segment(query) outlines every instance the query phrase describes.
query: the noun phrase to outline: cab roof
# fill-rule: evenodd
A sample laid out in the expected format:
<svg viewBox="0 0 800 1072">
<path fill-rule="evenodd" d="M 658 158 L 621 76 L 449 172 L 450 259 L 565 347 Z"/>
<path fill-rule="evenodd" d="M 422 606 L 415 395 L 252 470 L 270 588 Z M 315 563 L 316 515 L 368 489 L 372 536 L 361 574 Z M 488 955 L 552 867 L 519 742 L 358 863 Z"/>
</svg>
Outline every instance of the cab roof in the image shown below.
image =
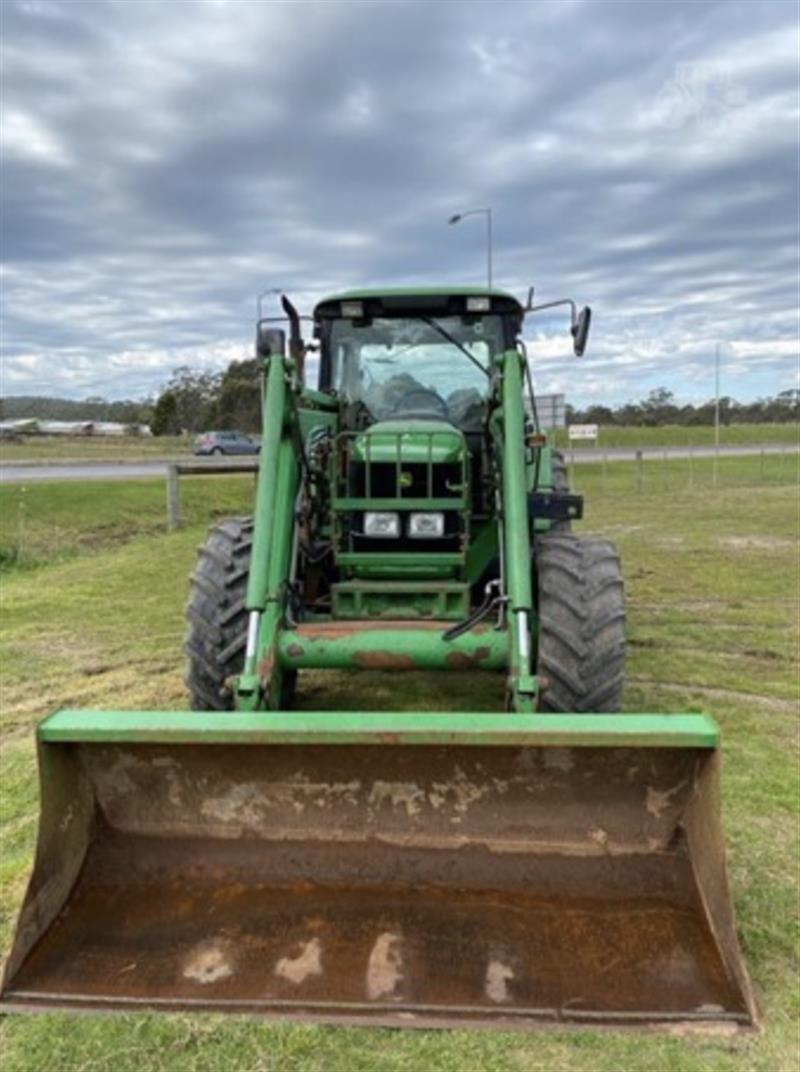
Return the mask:
<svg viewBox="0 0 800 1072">
<path fill-rule="evenodd" d="M 343 301 L 361 301 L 385 305 L 386 311 L 400 312 L 404 309 L 410 310 L 419 307 L 432 311 L 433 307 L 447 305 L 449 299 L 489 296 L 492 300 L 492 306 L 498 311 L 524 313 L 523 307 L 514 295 L 502 289 L 476 286 L 442 286 L 436 287 L 374 288 L 349 290 L 330 295 L 318 303 L 314 311 L 314 316 L 334 316 L 339 314 L 338 305 Z"/>
</svg>

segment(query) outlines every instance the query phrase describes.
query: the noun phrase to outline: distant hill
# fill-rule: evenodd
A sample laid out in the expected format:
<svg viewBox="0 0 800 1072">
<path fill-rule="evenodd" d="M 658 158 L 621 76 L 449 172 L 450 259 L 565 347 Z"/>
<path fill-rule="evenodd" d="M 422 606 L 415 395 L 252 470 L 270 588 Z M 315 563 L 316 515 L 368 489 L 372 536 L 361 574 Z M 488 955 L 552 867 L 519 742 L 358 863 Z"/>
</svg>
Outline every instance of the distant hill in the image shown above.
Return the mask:
<svg viewBox="0 0 800 1072">
<path fill-rule="evenodd" d="M 61 421 L 111 421 L 125 423 L 149 423 L 153 407 L 146 401 L 110 401 L 96 397 L 79 400 L 42 396 L 21 396 L 0 397 L 0 419 L 9 420 L 28 418 Z"/>
</svg>

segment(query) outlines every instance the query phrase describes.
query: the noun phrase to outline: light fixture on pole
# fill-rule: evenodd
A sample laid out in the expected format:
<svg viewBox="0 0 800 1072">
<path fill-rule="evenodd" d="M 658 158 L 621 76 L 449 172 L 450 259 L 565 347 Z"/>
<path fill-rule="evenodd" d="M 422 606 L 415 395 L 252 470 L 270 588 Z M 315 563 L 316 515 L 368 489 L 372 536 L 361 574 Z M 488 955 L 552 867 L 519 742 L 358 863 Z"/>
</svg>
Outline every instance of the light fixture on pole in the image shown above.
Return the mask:
<svg viewBox="0 0 800 1072">
<path fill-rule="evenodd" d="M 487 224 L 487 276 L 488 288 L 491 289 L 492 285 L 492 212 L 491 208 L 482 208 L 455 214 L 449 218 L 448 224 L 453 225 L 458 223 L 463 219 L 469 216 L 478 215 L 485 215 Z"/>
<path fill-rule="evenodd" d="M 257 319 L 262 320 L 262 305 L 263 299 L 269 295 L 279 295 L 283 293 L 282 288 L 276 287 L 272 287 L 264 290 L 258 294 L 256 298 L 257 310 Z"/>
</svg>

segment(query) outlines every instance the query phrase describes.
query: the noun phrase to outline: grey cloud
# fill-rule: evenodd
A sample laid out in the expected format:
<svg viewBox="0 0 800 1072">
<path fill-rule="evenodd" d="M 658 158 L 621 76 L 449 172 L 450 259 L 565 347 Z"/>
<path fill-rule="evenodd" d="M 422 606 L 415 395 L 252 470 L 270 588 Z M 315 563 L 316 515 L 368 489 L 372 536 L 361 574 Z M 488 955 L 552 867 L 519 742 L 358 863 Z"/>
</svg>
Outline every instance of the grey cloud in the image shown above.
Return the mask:
<svg viewBox="0 0 800 1072">
<path fill-rule="evenodd" d="M 532 281 L 543 299 L 569 293 L 597 307 L 591 354 L 569 392 L 620 400 L 659 381 L 687 397 L 705 393 L 711 340 L 727 338 L 739 346 L 730 362 L 745 397 L 792 385 L 797 366 L 797 24 L 784 3 L 372 3 L 146 3 L 22 0 L 3 6 L 8 147 L 4 153 L 3 390 L 126 395 L 155 390 L 177 363 L 220 365 L 251 346 L 253 296 L 266 285 L 285 285 L 307 303 L 342 285 L 482 281 L 485 261 L 481 220 L 445 227 L 451 211 L 489 204 L 494 208 L 496 281 L 520 292 Z M 544 383 L 566 349 L 562 322 L 552 318 L 529 324 L 529 339 L 544 335 L 549 356 L 536 350 Z"/>
</svg>

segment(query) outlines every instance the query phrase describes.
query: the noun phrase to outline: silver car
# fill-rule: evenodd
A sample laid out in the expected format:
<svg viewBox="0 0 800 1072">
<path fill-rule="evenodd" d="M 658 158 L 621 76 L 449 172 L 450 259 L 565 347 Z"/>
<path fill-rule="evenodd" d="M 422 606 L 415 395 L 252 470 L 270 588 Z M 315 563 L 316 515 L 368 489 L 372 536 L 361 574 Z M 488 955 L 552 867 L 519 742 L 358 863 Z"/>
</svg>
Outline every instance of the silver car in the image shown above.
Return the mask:
<svg viewBox="0 0 800 1072">
<path fill-rule="evenodd" d="M 257 454 L 260 450 L 260 444 L 249 436 L 237 431 L 214 431 L 201 434 L 196 438 L 193 451 L 194 455 L 246 455 Z"/>
</svg>

